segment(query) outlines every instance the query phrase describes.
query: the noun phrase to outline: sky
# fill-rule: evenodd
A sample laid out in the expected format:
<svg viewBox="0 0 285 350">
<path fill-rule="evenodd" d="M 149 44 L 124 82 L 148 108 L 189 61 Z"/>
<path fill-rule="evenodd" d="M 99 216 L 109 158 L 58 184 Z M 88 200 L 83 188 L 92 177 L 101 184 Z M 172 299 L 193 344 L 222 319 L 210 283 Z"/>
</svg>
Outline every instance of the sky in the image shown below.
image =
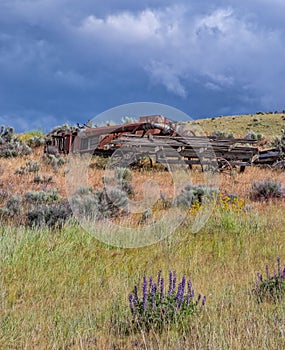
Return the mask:
<svg viewBox="0 0 285 350">
<path fill-rule="evenodd" d="M 262 111 L 277 111 L 285 109 L 284 87 L 285 69 L 285 0 L 174 0 L 150 0 L 144 1 L 124 0 L 0 0 L 0 124 L 11 125 L 19 132 L 35 129 L 49 130 L 56 125 L 82 123 L 109 109 L 126 103 L 147 102 L 166 104 L 178 109 L 195 119 L 223 115 L 232 115 Z"/>
</svg>

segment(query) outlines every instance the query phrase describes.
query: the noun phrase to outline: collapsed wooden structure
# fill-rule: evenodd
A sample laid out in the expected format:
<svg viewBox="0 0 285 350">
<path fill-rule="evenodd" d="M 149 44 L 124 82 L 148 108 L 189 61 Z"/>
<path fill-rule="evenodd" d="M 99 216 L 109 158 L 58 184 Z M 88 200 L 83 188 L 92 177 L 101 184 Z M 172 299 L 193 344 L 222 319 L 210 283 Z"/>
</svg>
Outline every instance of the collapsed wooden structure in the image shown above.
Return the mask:
<svg viewBox="0 0 285 350">
<path fill-rule="evenodd" d="M 143 157 L 148 157 L 156 162 L 169 164 L 174 163 L 187 163 L 191 168 L 193 164 L 207 165 L 211 165 L 220 169 L 226 168 L 230 168 L 239 166 L 242 172 L 248 166 L 256 164 L 264 164 L 268 163 L 272 164 L 283 159 L 284 154 L 282 149 L 273 149 L 265 151 L 260 151 L 256 145 L 256 141 L 242 138 L 225 138 L 198 136 L 186 128 L 181 128 L 181 124 L 172 122 L 161 115 L 141 117 L 137 123 L 124 124 L 112 126 L 78 128 L 75 130 L 60 130 L 50 136 L 49 145 L 56 147 L 59 152 L 68 154 L 69 152 L 78 153 L 89 153 L 106 157 L 113 155 L 114 159 L 117 158 L 122 166 L 127 166 L 136 162 Z"/>
</svg>

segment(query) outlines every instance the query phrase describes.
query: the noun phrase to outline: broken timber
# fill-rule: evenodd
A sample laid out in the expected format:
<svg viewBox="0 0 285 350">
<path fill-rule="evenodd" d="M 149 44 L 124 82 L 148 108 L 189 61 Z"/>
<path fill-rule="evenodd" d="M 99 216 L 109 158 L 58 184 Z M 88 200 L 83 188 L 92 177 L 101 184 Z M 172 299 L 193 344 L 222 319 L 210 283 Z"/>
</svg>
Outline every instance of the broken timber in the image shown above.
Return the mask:
<svg viewBox="0 0 285 350">
<path fill-rule="evenodd" d="M 105 157 L 114 156 L 122 166 L 125 161 L 125 166 L 135 163 L 143 157 L 147 157 L 160 163 L 169 164 L 179 163 L 183 162 L 191 167 L 193 164 L 210 165 L 222 169 L 240 166 L 242 172 L 247 166 L 267 164 L 271 166 L 277 163 L 284 162 L 284 150 L 279 148 L 275 148 L 268 150 L 260 150 L 255 145 L 256 141 L 240 138 L 223 138 L 200 136 L 196 136 L 189 131 L 182 135 L 177 132 L 177 123 L 171 122 L 166 118 L 162 116 L 148 116 L 146 117 L 141 117 L 137 123 L 91 128 L 90 127 L 80 128 L 76 130 L 60 130 L 50 137 L 49 145 L 54 146 L 60 153 L 86 153 L 86 152 Z"/>
</svg>

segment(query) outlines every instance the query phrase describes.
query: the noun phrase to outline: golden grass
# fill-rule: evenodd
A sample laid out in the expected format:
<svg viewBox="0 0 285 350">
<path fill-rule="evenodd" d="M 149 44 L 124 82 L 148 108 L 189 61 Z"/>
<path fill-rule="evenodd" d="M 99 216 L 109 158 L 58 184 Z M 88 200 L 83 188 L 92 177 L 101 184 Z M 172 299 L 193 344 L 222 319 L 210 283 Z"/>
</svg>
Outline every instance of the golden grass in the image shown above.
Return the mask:
<svg viewBox="0 0 285 350">
<path fill-rule="evenodd" d="M 0 269 L 0 349 L 192 349 L 283 349 L 285 340 L 285 323 L 284 304 L 258 304 L 249 292 L 253 288 L 257 272 L 264 272 L 265 264 L 269 263 L 272 270 L 278 255 L 285 264 L 285 230 L 284 201 L 272 201 L 264 203 L 252 202 L 248 197 L 252 181 L 262 180 L 266 178 L 275 179 L 285 183 L 285 172 L 252 167 L 246 169 L 245 173 L 227 172 L 219 174 L 219 186 L 222 193 L 235 193 L 251 205 L 247 212 L 238 212 L 216 208 L 206 225 L 197 233 L 191 232 L 191 214 L 174 233 L 158 243 L 143 248 L 121 249 L 103 244 L 76 224 L 68 225 L 61 230 L 32 230 L 21 227 L 0 227 L 0 251 L 2 259 Z M 195 290 L 207 296 L 207 304 L 203 313 L 181 329 L 169 328 L 161 335 L 154 333 L 124 333 L 125 322 L 130 316 L 128 308 L 128 296 L 135 283 L 141 282 L 144 274 L 154 276 L 161 268 L 166 275 L 170 269 L 191 277 Z M 31 157 L 4 160 L 0 158 L 0 163 L 5 169 L 0 181 L 2 187 L 23 195 L 30 189 L 41 189 L 42 185 L 33 184 L 33 175 L 14 176 L 14 171 L 30 159 L 41 161 L 42 149 L 38 149 Z M 144 194 L 143 183 L 150 184 L 150 189 L 158 186 L 169 198 L 174 194 L 171 173 L 137 169 L 133 171 L 132 183 L 136 192 L 135 200 L 141 200 Z M 51 166 L 43 164 L 40 173 L 52 174 L 54 179 L 53 187 L 58 187 L 65 198 L 65 181 L 64 168 L 53 174 Z M 95 188 L 101 188 L 104 170 L 90 169 L 88 181 Z M 205 182 L 204 175 L 197 166 L 189 173 L 189 180 L 196 184 Z M 103 225 L 99 228 L 108 236 L 108 228 Z"/>
<path fill-rule="evenodd" d="M 0 165 L 4 169 L 0 179 L 1 186 L 5 188 L 10 188 L 12 192 L 23 195 L 27 190 L 39 190 L 44 186 L 33 183 L 34 173 L 23 175 L 15 175 L 15 170 L 25 165 L 28 160 L 35 160 L 41 163 L 41 168 L 38 174 L 49 174 L 53 176 L 53 182 L 50 186 L 59 188 L 63 197 L 66 197 L 64 166 L 55 173 L 50 165 L 47 165 L 42 162 L 43 151 L 41 147 L 31 156 L 21 158 L 3 159 L 0 158 Z M 217 175 L 217 184 L 219 184 L 220 190 L 225 193 L 234 193 L 239 196 L 243 197 L 247 197 L 253 181 L 260 181 L 267 178 L 277 180 L 285 184 L 285 173 L 281 170 L 274 170 L 255 167 L 247 167 L 245 173 L 240 173 L 236 170 L 222 172 Z M 143 184 L 145 184 L 147 190 L 155 189 L 163 192 L 171 198 L 173 195 L 173 178 L 170 172 L 164 171 L 159 171 L 148 169 L 134 169 L 132 172 L 132 182 L 136 195 L 137 200 L 142 199 L 144 191 Z M 95 188 L 102 188 L 103 184 L 102 177 L 106 174 L 104 169 L 97 169 L 93 167 L 88 169 L 88 184 Z M 193 170 L 188 172 L 189 183 L 198 184 L 203 184 L 207 183 L 206 174 L 202 173 L 199 166 L 195 166 Z"/>
<path fill-rule="evenodd" d="M 273 203 L 268 209 L 266 217 L 259 217 L 254 211 L 245 216 L 234 215 L 229 217 L 224 213 L 216 213 L 202 230 L 196 234 L 191 233 L 185 223 L 173 235 L 158 243 L 148 247 L 128 250 L 109 247 L 102 244 L 78 227 L 67 227 L 60 232 L 36 231 L 17 229 L 1 229 L 2 242 L 1 251 L 4 258 L 1 267 L 1 348 L 36 348 L 40 349 L 53 348 L 72 349 L 83 348 L 106 349 L 158 348 L 167 349 L 220 349 L 281 349 L 285 339 L 284 318 L 284 309 L 282 305 L 266 304 L 259 305 L 248 293 L 254 285 L 256 271 L 264 272 L 266 262 L 272 269 L 278 255 L 285 262 L 284 240 L 285 236 L 283 209 Z M 132 333 L 126 336 L 122 329 L 125 318 L 130 317 L 128 309 L 128 294 L 136 283 L 142 280 L 143 274 L 155 275 L 160 268 L 166 275 L 169 269 L 176 269 L 179 276 L 185 274 L 191 277 L 196 291 L 208 296 L 206 308 L 201 317 L 193 318 L 193 322 L 182 329 L 171 329 L 162 334 Z M 223 224 L 231 218 L 233 225 L 228 227 Z"/>
<path fill-rule="evenodd" d="M 195 121 L 191 128 L 195 129 L 195 123 L 200 128 L 207 134 L 209 134 L 214 131 L 224 131 L 228 133 L 233 133 L 237 137 L 243 137 L 251 130 L 257 133 L 261 133 L 266 137 L 271 139 L 275 136 L 281 136 L 281 129 L 284 129 L 285 125 L 285 113 L 279 113 L 273 114 L 268 113 L 263 115 L 251 114 L 245 115 L 223 116 L 212 118 L 203 119 L 199 119 Z"/>
</svg>

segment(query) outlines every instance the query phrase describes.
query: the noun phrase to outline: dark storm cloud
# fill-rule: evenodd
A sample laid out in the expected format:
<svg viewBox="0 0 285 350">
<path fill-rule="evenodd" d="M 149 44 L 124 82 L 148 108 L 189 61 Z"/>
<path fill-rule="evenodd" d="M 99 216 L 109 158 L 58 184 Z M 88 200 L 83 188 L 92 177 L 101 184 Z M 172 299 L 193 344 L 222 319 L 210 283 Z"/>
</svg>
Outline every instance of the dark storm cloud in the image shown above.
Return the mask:
<svg viewBox="0 0 285 350">
<path fill-rule="evenodd" d="M 140 2 L 115 0 L 107 1 L 43 0 L 1 0 L 0 5 L 0 123 L 13 123 L 20 130 L 39 127 L 48 128 L 65 121 L 84 122 L 98 113 L 120 104 L 138 101 L 150 101 L 170 104 L 193 116 L 206 116 L 266 110 L 284 109 L 284 90 L 281 85 L 285 72 L 284 64 L 285 54 L 283 42 L 285 28 L 282 17 L 285 7 L 282 0 L 231 1 L 148 1 Z"/>
</svg>

